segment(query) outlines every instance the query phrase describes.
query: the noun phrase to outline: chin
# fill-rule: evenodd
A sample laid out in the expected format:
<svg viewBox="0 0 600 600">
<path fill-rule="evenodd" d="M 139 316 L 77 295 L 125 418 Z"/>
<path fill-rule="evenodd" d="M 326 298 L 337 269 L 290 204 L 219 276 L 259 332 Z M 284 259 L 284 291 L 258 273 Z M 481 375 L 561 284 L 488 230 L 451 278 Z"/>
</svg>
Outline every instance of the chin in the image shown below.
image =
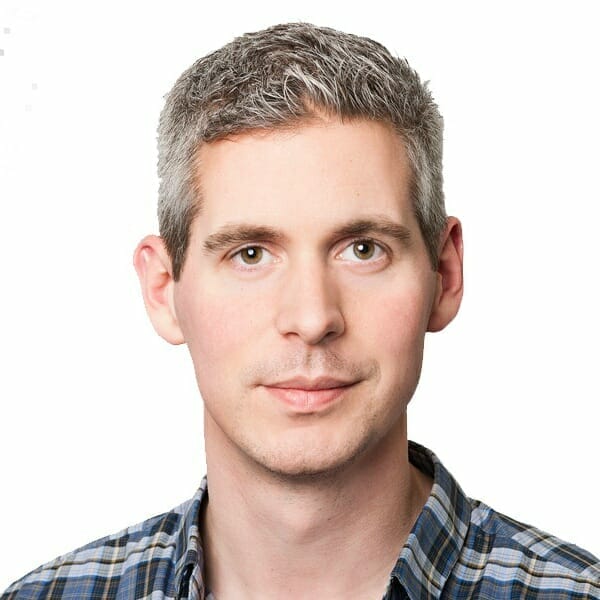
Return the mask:
<svg viewBox="0 0 600 600">
<path fill-rule="evenodd" d="M 305 443 L 302 447 L 255 448 L 246 450 L 247 456 L 261 469 L 278 479 L 296 483 L 320 481 L 330 479 L 349 468 L 372 446 L 372 440 L 366 437 L 340 447 L 336 447 L 313 444 L 309 445 Z"/>
</svg>

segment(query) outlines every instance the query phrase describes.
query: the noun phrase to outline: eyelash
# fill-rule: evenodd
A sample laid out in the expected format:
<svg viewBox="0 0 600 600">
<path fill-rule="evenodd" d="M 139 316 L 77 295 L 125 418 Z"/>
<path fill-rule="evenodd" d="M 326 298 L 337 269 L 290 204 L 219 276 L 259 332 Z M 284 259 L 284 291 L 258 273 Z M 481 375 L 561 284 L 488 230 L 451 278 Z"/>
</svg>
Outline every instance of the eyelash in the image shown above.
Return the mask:
<svg viewBox="0 0 600 600">
<path fill-rule="evenodd" d="M 344 252 L 349 249 L 353 246 L 360 243 L 371 244 L 375 247 L 375 251 L 379 251 L 389 256 L 389 252 L 387 247 L 382 243 L 371 238 L 365 237 L 358 237 L 347 242 L 343 249 L 335 255 L 337 259 L 340 255 Z M 370 261 L 370 258 L 363 261 L 356 261 L 359 262 L 363 262 L 366 264 L 374 263 L 381 259 L 381 256 Z"/>
<path fill-rule="evenodd" d="M 259 264 L 255 265 L 244 263 L 241 259 L 241 254 L 246 250 L 251 249 L 257 249 L 270 255 L 273 255 L 266 247 L 258 243 L 251 243 L 239 248 L 235 251 L 228 257 L 231 262 L 235 262 L 236 257 L 240 257 L 240 259 L 236 266 L 238 269 L 246 271 L 253 271 L 258 267 L 262 265 Z"/>
<path fill-rule="evenodd" d="M 344 247 L 334 256 L 337 258 L 344 252 L 356 244 L 362 243 L 375 245 L 375 249 L 389 256 L 388 248 L 380 242 L 368 237 L 359 237 L 354 239 L 347 241 Z M 230 255 L 228 259 L 232 262 L 235 262 L 236 257 L 240 257 L 242 252 L 249 249 L 254 248 L 267 253 L 272 256 L 272 253 L 265 246 L 258 243 L 251 243 L 247 245 L 239 248 Z M 255 265 L 244 263 L 240 258 L 240 262 L 238 262 L 237 267 L 241 270 L 250 271 L 255 270 L 256 267 L 261 267 L 260 262 Z M 378 257 L 373 260 L 367 259 L 363 261 L 358 260 L 348 262 L 363 262 L 367 264 L 379 261 L 383 257 Z M 275 259 L 269 262 L 269 263 L 274 261 Z"/>
</svg>

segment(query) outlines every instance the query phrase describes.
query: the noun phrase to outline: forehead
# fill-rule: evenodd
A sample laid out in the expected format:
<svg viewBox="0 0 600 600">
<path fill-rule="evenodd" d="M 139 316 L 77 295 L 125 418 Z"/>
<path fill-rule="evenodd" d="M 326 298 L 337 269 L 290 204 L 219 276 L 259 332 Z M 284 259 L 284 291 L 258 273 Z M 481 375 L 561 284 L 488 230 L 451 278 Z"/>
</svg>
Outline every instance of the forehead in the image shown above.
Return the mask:
<svg viewBox="0 0 600 600">
<path fill-rule="evenodd" d="M 201 195 L 201 206 L 198 220 L 203 228 L 211 229 L 232 222 L 251 222 L 259 224 L 276 220 L 294 226 L 294 219 L 308 219 L 315 223 L 338 222 L 343 219 L 379 214 L 404 221 L 412 214 L 410 199 L 410 183 L 411 171 L 403 142 L 391 127 L 383 123 L 365 120 L 341 121 L 337 119 L 328 119 L 302 125 L 291 130 L 253 131 L 205 144 L 200 148 L 196 165 Z"/>
</svg>

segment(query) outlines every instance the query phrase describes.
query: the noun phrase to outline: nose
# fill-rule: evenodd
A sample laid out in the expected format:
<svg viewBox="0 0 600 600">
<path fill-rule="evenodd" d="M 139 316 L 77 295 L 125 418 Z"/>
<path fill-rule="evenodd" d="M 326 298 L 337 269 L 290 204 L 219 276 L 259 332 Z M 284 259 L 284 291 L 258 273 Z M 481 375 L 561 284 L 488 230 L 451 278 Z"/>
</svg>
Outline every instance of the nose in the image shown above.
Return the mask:
<svg viewBox="0 0 600 600">
<path fill-rule="evenodd" d="M 308 345 L 317 345 L 333 340 L 342 334 L 345 328 L 345 324 L 341 307 L 338 287 L 332 277 L 328 275 L 326 266 L 316 267 L 313 263 L 309 265 L 290 265 L 290 271 L 283 282 L 276 321 L 276 325 L 280 334 L 288 337 L 295 336 Z"/>
</svg>

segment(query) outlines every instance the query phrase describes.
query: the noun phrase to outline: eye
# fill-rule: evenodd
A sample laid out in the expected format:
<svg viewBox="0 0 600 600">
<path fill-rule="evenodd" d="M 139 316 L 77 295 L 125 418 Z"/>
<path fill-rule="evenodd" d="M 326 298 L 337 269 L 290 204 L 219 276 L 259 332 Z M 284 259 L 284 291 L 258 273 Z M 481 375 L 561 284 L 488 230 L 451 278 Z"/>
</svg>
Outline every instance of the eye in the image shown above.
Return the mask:
<svg viewBox="0 0 600 600">
<path fill-rule="evenodd" d="M 340 259 L 352 262 L 364 262 L 377 260 L 384 255 L 384 251 L 382 247 L 371 239 L 363 239 L 361 240 L 355 240 L 342 251 L 338 256 Z"/>
<path fill-rule="evenodd" d="M 231 260 L 241 267 L 256 266 L 267 264 L 273 262 L 274 258 L 270 252 L 261 246 L 253 245 L 255 246 L 247 246 L 237 251 L 231 256 Z"/>
<path fill-rule="evenodd" d="M 254 247 L 250 246 L 239 251 L 239 255 L 241 260 L 245 263 L 250 265 L 254 265 L 260 263 L 263 255 L 263 249 L 259 247 Z"/>
</svg>

